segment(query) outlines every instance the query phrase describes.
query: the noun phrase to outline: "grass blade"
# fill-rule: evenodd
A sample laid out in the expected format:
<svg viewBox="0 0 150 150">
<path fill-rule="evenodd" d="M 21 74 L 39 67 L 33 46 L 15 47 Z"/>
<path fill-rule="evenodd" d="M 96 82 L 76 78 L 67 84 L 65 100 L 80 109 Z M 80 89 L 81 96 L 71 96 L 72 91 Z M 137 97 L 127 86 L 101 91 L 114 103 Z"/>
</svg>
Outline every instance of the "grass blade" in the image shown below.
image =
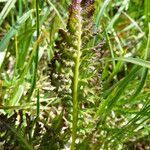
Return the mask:
<svg viewBox="0 0 150 150">
<path fill-rule="evenodd" d="M 20 18 L 18 20 L 14 26 L 12 27 L 11 28 L 0 42 L 0 52 L 5 51 L 5 50 L 7 47 L 11 38 L 15 35 L 16 35 L 17 31 L 19 30 L 21 26 L 30 16 L 33 11 L 34 10 L 31 10 L 26 13 Z"/>
<path fill-rule="evenodd" d="M 108 114 L 108 111 L 109 113 L 112 109 L 112 107 L 119 99 L 119 98 L 122 94 L 129 82 L 135 77 L 137 72 L 138 72 L 140 68 L 139 66 L 135 66 L 131 71 L 119 85 L 119 86 L 112 91 L 106 99 L 102 101 L 96 113 L 94 118 L 96 119 L 98 117 L 104 115 L 104 116 L 103 120 Z M 107 109 L 106 108 L 107 105 Z M 106 112 L 107 111 L 107 114 Z"/>
<path fill-rule="evenodd" d="M 6 4 L 0 14 L 0 27 L 1 25 L 8 14 L 16 2 L 16 0 L 8 0 Z"/>
<path fill-rule="evenodd" d="M 59 12 L 53 3 L 49 0 L 47 0 L 48 4 L 52 7 L 58 16 L 62 23 L 63 27 L 67 26 L 66 25 L 64 21 Z"/>
<path fill-rule="evenodd" d="M 147 27 L 149 20 L 150 6 L 150 4 L 149 0 L 144 0 L 144 11 L 145 19 L 145 23 L 146 27 L 144 28 L 148 28 Z"/>
<path fill-rule="evenodd" d="M 129 2 L 129 0 L 124 0 L 118 11 L 115 16 L 111 19 L 111 21 L 107 27 L 106 31 L 107 29 L 107 31 L 113 28 L 114 24 L 120 16 L 122 12 L 126 7 Z"/>
<path fill-rule="evenodd" d="M 134 26 L 143 34 L 144 34 L 144 33 L 141 28 L 136 21 L 129 16 L 126 12 L 122 12 L 131 22 L 133 25 Z"/>
<path fill-rule="evenodd" d="M 147 68 L 150 68 L 150 62 L 139 58 L 127 57 L 123 57 L 121 58 L 115 58 L 115 60 L 120 60 L 131 63 L 137 65 Z"/>
<path fill-rule="evenodd" d="M 101 23 L 102 18 L 104 14 L 104 10 L 105 11 L 107 6 L 109 5 L 110 1 L 111 0 L 105 0 L 98 13 L 96 17 L 96 28 L 97 26 L 98 28 Z"/>
<path fill-rule="evenodd" d="M 38 67 L 39 53 L 39 42 L 36 48 L 36 52 L 34 62 L 35 67 L 34 65 L 35 68 L 32 70 L 34 70 L 33 75 L 34 73 L 33 77 L 30 91 L 29 92 L 28 100 L 30 100 L 30 96 L 31 97 L 36 86 L 37 75 Z M 38 39 L 40 31 L 39 15 L 39 0 L 36 0 L 36 25 L 37 39 Z"/>
<path fill-rule="evenodd" d="M 144 86 L 148 73 L 148 68 L 143 68 L 143 70 L 141 80 L 134 94 L 129 100 L 130 102 L 130 100 L 134 100 L 138 95 L 141 91 Z M 149 33 L 148 40 L 145 53 L 145 58 L 143 59 L 148 60 L 149 60 L 150 56 L 150 23 L 149 25 Z"/>
<path fill-rule="evenodd" d="M 20 86 L 23 82 L 25 77 L 28 72 L 30 67 L 31 67 L 32 62 L 35 55 L 36 50 L 41 38 L 41 36 L 40 34 L 35 44 L 31 54 L 29 60 L 22 73 L 20 77 L 15 86 L 14 91 L 14 92 L 11 99 L 8 101 L 8 105 L 16 105 L 16 101 L 17 103 L 16 99 L 13 98 L 16 96 L 16 95 Z"/>
<path fill-rule="evenodd" d="M 15 131 L 17 130 L 12 127 L 7 123 L 1 119 L 0 118 L 0 122 L 4 124 L 13 134 L 14 132 L 14 135 L 18 141 L 22 144 L 24 144 L 21 146 L 28 150 L 33 150 L 33 148 L 25 138 L 19 133 L 17 132 L 19 131 Z"/>
<path fill-rule="evenodd" d="M 102 6 L 102 7 L 99 8 L 99 11 L 96 17 L 96 27 L 98 28 L 101 22 L 102 18 L 104 14 L 104 10 L 105 11 L 107 6 L 109 5 L 110 1 L 111 0 L 105 0 Z M 96 37 L 94 37 L 93 43 L 93 47 L 94 47 L 96 39 Z"/>
</svg>

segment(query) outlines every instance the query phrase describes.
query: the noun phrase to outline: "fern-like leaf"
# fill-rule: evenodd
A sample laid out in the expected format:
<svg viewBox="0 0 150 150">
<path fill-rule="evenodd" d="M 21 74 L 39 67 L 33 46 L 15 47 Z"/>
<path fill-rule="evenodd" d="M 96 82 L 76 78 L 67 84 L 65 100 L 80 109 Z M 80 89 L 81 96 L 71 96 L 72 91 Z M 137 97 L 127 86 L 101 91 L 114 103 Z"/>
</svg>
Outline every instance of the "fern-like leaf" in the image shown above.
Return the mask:
<svg viewBox="0 0 150 150">
<path fill-rule="evenodd" d="M 90 106 L 89 103 L 96 105 L 96 101 L 101 91 L 101 81 L 99 77 L 100 75 L 100 69 L 99 69 L 101 65 L 99 61 L 99 56 L 94 49 L 89 48 L 91 40 L 95 34 L 94 31 L 93 24 L 94 4 L 94 0 L 73 0 L 70 9 L 69 17 L 67 25 L 67 30 L 61 29 L 59 31 L 59 38 L 56 42 L 56 48 L 54 57 L 51 63 L 51 79 L 52 83 L 56 88 L 56 92 L 58 93 L 58 97 L 60 97 L 66 106 L 66 103 L 70 104 L 71 99 L 73 106 L 73 114 L 72 112 L 73 117 L 72 124 L 73 122 L 72 131 L 72 143 L 71 150 L 75 149 L 75 143 L 77 136 L 77 127 L 79 115 L 78 114 L 78 110 L 79 106 L 86 108 Z M 97 92 L 97 96 L 95 95 Z"/>
</svg>

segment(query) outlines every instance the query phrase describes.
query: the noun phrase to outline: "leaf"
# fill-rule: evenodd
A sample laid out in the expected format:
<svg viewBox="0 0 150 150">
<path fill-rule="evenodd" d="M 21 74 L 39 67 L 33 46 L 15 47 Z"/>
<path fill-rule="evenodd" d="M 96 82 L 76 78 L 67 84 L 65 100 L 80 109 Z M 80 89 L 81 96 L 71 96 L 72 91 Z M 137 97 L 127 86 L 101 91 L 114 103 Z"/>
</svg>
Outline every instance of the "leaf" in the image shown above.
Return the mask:
<svg viewBox="0 0 150 150">
<path fill-rule="evenodd" d="M 7 115 L 5 115 L 1 114 L 0 117 L 0 130 L 2 134 L 0 136 L 2 135 L 2 137 L 0 137 L 2 141 L 8 142 L 9 141 L 14 140 L 16 139 L 20 144 L 20 148 L 31 150 L 33 150 L 33 148 L 29 143 L 23 136 L 20 131 L 15 128 L 15 123 L 17 119 L 17 113 L 13 113 L 15 114 L 13 115 L 9 118 L 7 118 Z M 15 136 L 15 139 L 11 139 L 12 138 L 14 138 Z M 8 138 L 8 140 L 5 139 Z M 10 135 L 10 139 L 9 138 Z M 14 144 L 13 146 L 15 146 Z"/>
<path fill-rule="evenodd" d="M 107 27 L 106 31 L 107 29 L 107 31 L 112 29 L 114 25 L 114 24 L 120 16 L 123 10 L 125 9 L 129 2 L 129 0 L 124 0 L 118 11 L 115 16 L 111 19 L 111 21 Z"/>
<path fill-rule="evenodd" d="M 146 101 L 144 106 L 143 107 L 133 118 L 129 120 L 130 121 L 114 134 L 112 135 L 110 140 L 107 142 L 111 142 L 110 141 L 115 139 L 118 141 L 116 142 L 121 142 L 127 138 L 129 138 L 129 136 L 133 136 L 135 133 L 135 135 L 142 129 L 138 129 L 141 124 L 142 126 L 143 122 L 148 122 L 149 120 L 149 115 L 145 115 L 150 113 L 149 112 L 150 105 L 149 101 Z M 124 138 L 120 138 L 123 136 L 124 134 Z M 141 127 L 144 128 L 144 126 Z"/>
<path fill-rule="evenodd" d="M 28 19 L 33 11 L 34 10 L 31 10 L 26 13 L 21 17 L 20 17 L 14 26 L 10 28 L 10 29 L 4 37 L 0 42 L 0 52 L 6 51 L 5 50 L 7 47 L 10 40 L 17 32 L 20 28 L 23 23 Z"/>
<path fill-rule="evenodd" d="M 98 28 L 101 23 L 101 20 L 104 14 L 104 11 L 106 11 L 106 7 L 109 5 L 110 1 L 111 0 L 105 0 L 103 4 L 100 8 L 98 13 L 96 17 L 96 25 Z"/>
<path fill-rule="evenodd" d="M 61 21 L 63 25 L 63 27 L 65 27 L 65 23 L 58 10 L 53 3 L 49 0 L 47 0 L 48 4 L 52 7 L 58 16 Z"/>
<path fill-rule="evenodd" d="M 54 57 L 51 64 L 52 69 L 51 78 L 52 82 L 57 89 L 56 92 L 60 91 L 61 99 L 66 101 L 66 97 L 71 96 L 73 105 L 73 110 L 72 117 L 73 115 L 72 126 L 72 144 L 71 149 L 75 149 L 75 143 L 77 135 L 78 112 L 80 102 L 81 104 L 84 100 L 88 103 L 92 103 L 94 100 L 91 100 L 91 97 L 94 97 L 94 91 L 99 90 L 93 87 L 99 84 L 98 88 L 102 86 L 100 80 L 97 79 L 97 75 L 99 72 L 95 69 L 99 67 L 98 59 L 95 55 L 95 51 L 90 49 L 85 50 L 88 46 L 89 39 L 94 37 L 93 19 L 93 15 L 95 10 L 94 4 L 94 0 L 73 0 L 70 7 L 69 16 L 67 24 L 67 30 L 61 29 L 59 31 L 59 38 L 56 42 L 56 48 L 55 52 Z M 56 68 L 58 68 L 58 61 L 61 66 L 60 70 Z M 86 81 L 83 85 L 80 81 Z M 100 91 L 96 93 L 100 94 Z M 99 96 L 95 96 L 95 99 Z"/>
<path fill-rule="evenodd" d="M 120 58 L 115 58 L 115 60 L 119 60 L 131 63 L 137 65 L 147 68 L 150 68 L 150 61 L 147 61 L 139 58 L 127 57 L 124 57 Z"/>
<path fill-rule="evenodd" d="M 107 98 L 102 101 L 96 113 L 94 118 L 96 119 L 101 116 L 101 119 L 106 119 L 106 117 L 110 111 L 111 111 L 113 107 L 119 99 L 122 94 L 124 91 L 126 87 L 129 83 L 129 82 L 133 80 L 133 77 L 134 79 L 136 75 L 140 68 L 139 66 L 135 66 L 130 72 L 124 79 L 125 80 L 122 80 L 118 86 L 119 87 L 117 87 L 109 94 Z M 102 116 L 103 115 L 105 116 Z"/>
<path fill-rule="evenodd" d="M 141 80 L 137 88 L 136 89 L 135 93 L 134 93 L 132 97 L 131 95 L 131 98 L 127 101 L 133 101 L 138 95 L 141 91 L 145 84 L 147 78 L 148 72 L 148 68 L 143 68 L 143 70 Z M 150 60 L 150 23 L 149 26 L 149 32 L 148 39 L 145 52 L 145 58 L 143 59 L 148 60 Z"/>
<path fill-rule="evenodd" d="M 12 100 L 11 98 L 11 106 L 16 105 L 18 105 L 18 103 L 20 100 L 24 91 L 24 89 L 23 85 L 20 85 L 18 89 L 16 94 L 14 96 Z"/>
<path fill-rule="evenodd" d="M 6 53 L 7 52 L 0 52 L 0 69 L 1 67 L 1 66 L 4 60 Z"/>
<path fill-rule="evenodd" d="M 56 134 L 59 134 L 62 129 L 63 121 L 63 112 L 62 112 L 54 118 L 52 123 L 52 127 Z"/>
<path fill-rule="evenodd" d="M 16 0 L 8 0 L 0 14 L 0 27 L 1 25 L 8 14 L 12 8 L 13 7 L 14 7 L 15 2 L 16 4 Z M 1 1 L 0 0 L 0 2 L 1 2 Z"/>
<path fill-rule="evenodd" d="M 20 85 L 22 85 L 25 77 L 29 70 L 31 66 L 33 60 L 33 56 L 34 57 L 37 46 L 39 44 L 41 37 L 41 35 L 40 35 L 37 40 L 34 46 L 30 56 L 27 64 L 22 72 L 21 76 L 20 77 L 16 83 L 14 89 L 14 91 L 11 98 L 9 98 L 11 99 L 7 102 L 9 106 L 10 105 L 14 104 L 14 105 L 20 101 L 17 102 L 17 99 L 15 98 L 18 92 Z"/>
<path fill-rule="evenodd" d="M 124 15 L 130 20 L 134 27 L 135 26 L 143 35 L 144 33 L 141 28 L 135 20 L 130 17 L 127 13 L 123 12 Z"/>
</svg>

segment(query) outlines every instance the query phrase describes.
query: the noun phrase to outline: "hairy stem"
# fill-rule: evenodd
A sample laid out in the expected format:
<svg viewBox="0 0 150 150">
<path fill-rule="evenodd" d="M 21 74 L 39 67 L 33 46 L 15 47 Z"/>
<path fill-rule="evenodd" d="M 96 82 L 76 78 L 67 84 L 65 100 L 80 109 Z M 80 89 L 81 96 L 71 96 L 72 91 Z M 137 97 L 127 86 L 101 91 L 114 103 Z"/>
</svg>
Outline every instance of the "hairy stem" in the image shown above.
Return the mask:
<svg viewBox="0 0 150 150">
<path fill-rule="evenodd" d="M 71 150 L 74 150 L 75 148 L 75 143 L 77 134 L 77 130 L 78 114 L 78 90 L 79 74 L 80 59 L 81 55 L 81 47 L 82 41 L 81 43 L 82 28 L 81 19 L 82 21 L 81 14 L 81 9 L 79 12 L 79 18 L 78 18 L 79 20 L 77 29 L 78 33 L 78 37 L 77 42 L 78 40 L 77 47 L 77 51 L 76 55 L 77 53 L 75 64 L 74 76 L 73 83 L 73 122 L 72 137 L 72 141 Z"/>
</svg>

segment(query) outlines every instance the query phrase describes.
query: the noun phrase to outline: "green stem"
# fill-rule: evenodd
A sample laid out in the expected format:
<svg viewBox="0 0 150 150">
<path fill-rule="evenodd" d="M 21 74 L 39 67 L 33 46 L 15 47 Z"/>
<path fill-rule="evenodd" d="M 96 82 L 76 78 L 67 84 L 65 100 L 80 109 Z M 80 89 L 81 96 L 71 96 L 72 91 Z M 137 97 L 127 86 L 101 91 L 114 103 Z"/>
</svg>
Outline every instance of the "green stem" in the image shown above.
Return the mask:
<svg viewBox="0 0 150 150">
<path fill-rule="evenodd" d="M 36 22 L 37 28 L 37 40 L 39 36 L 39 31 L 40 33 L 39 28 L 39 0 L 36 0 L 36 18 L 37 24 Z M 35 76 L 37 72 L 38 62 L 39 49 L 39 45 L 37 46 L 36 55 L 35 61 L 36 63 L 36 71 Z"/>
<path fill-rule="evenodd" d="M 150 3 L 149 5 L 149 0 L 145 0 L 144 3 L 144 8 L 145 22 L 145 26 L 146 30 L 147 30 L 149 19 L 150 5 L 149 7 Z"/>
<path fill-rule="evenodd" d="M 77 54 L 75 64 L 74 78 L 73 81 L 73 122 L 72 137 L 72 141 L 71 150 L 74 150 L 75 148 L 75 143 L 77 134 L 77 130 L 78 114 L 78 90 L 79 74 L 80 61 L 81 53 L 81 47 L 82 41 L 81 43 L 82 28 L 81 19 L 82 21 L 81 16 L 81 14 L 80 13 L 82 12 L 79 12 L 79 17 L 80 15 L 79 19 L 77 32 L 78 31 L 77 37 L 78 35 Z"/>
<path fill-rule="evenodd" d="M 23 13 L 23 1 L 21 0 L 19 0 L 19 17 L 21 17 Z"/>
<path fill-rule="evenodd" d="M 34 65 L 33 68 L 34 66 L 33 70 L 34 74 L 33 76 L 32 85 L 28 96 L 28 100 L 30 100 L 31 97 L 36 86 L 37 74 L 38 68 L 38 64 L 39 50 L 39 45 L 38 43 L 36 50 L 36 52 L 34 61 Z M 37 40 L 39 36 L 39 31 L 40 33 L 39 28 L 39 0 L 36 0 L 36 21 L 37 35 Z"/>
</svg>

